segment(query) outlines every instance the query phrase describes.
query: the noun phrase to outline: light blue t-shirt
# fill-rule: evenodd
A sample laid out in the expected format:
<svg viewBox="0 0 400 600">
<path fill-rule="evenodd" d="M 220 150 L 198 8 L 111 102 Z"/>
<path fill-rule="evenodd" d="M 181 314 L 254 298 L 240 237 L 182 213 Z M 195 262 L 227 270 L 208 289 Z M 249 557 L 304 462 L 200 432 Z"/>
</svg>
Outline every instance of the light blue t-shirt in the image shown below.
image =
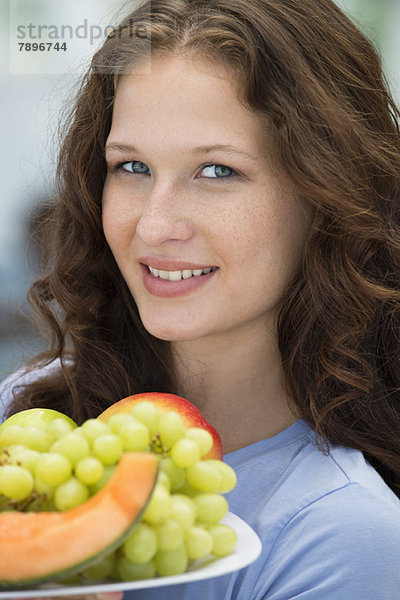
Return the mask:
<svg viewBox="0 0 400 600">
<path fill-rule="evenodd" d="M 235 600 L 400 600 L 400 502 L 359 451 L 333 445 L 328 456 L 322 453 L 316 446 L 314 433 L 304 421 L 299 421 L 277 435 L 226 455 L 225 460 L 235 469 L 238 479 L 237 487 L 227 495 L 230 511 L 238 515 L 256 530 L 263 543 L 262 555 L 253 564 L 231 575 L 188 585 L 125 593 L 125 600 Z"/>
<path fill-rule="evenodd" d="M 321 452 L 316 445 L 314 433 L 305 422 L 300 420 L 277 435 L 226 455 L 224 460 L 235 469 L 238 479 L 236 488 L 227 495 L 229 510 L 243 519 L 258 533 L 263 545 L 262 555 L 251 565 L 233 574 L 195 583 L 126 592 L 124 600 L 400 600 L 400 502 L 359 451 L 332 444 L 328 455 Z"/>
</svg>

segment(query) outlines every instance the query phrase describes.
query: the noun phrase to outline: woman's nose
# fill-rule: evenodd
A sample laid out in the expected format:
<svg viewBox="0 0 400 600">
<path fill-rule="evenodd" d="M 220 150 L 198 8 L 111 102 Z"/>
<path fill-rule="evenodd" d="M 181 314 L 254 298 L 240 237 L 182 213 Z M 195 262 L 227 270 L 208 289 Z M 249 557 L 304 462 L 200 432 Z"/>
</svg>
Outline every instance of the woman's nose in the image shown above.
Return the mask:
<svg viewBox="0 0 400 600">
<path fill-rule="evenodd" d="M 144 206 L 136 228 L 136 232 L 145 244 L 149 246 L 156 247 L 168 241 L 175 240 L 184 241 L 190 238 L 193 234 L 193 227 L 191 221 L 183 214 L 182 205 L 183 200 L 182 194 L 171 190 L 153 190 Z"/>
</svg>

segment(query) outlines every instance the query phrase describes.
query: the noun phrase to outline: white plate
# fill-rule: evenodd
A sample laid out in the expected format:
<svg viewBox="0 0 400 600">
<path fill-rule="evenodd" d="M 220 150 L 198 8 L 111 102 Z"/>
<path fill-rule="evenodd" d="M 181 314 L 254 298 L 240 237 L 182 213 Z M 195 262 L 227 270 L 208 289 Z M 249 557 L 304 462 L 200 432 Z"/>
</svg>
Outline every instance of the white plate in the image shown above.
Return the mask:
<svg viewBox="0 0 400 600">
<path fill-rule="evenodd" d="M 0 591 L 0 599 L 30 598 L 87 594 L 116 591 L 123 591 L 157 587 L 176 584 L 188 583 L 216 577 L 230 573 L 246 567 L 257 559 L 261 552 L 262 547 L 260 539 L 252 528 L 237 516 L 232 513 L 228 512 L 223 522 L 233 527 L 237 534 L 238 538 L 237 546 L 231 555 L 219 559 L 207 557 L 193 562 L 188 571 L 180 575 L 154 578 L 145 580 L 126 582 L 115 582 L 104 584 L 96 584 L 92 583 L 66 586 L 44 584 L 33 589 L 26 589 Z"/>
</svg>

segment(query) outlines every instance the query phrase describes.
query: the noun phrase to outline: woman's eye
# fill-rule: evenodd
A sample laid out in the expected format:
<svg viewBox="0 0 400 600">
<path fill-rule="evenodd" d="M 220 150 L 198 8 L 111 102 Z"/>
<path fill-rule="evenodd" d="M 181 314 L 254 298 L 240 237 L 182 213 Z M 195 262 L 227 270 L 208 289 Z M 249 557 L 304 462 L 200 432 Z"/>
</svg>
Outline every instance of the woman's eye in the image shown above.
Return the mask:
<svg viewBox="0 0 400 600">
<path fill-rule="evenodd" d="M 145 172 L 149 169 L 148 168 L 146 164 L 139 161 L 128 161 L 130 162 L 121 163 L 120 168 L 127 172 L 141 174 L 148 174 Z"/>
<path fill-rule="evenodd" d="M 227 178 L 233 175 L 236 175 L 236 172 L 228 166 L 217 164 L 210 164 L 202 168 L 202 170 L 206 174 L 201 176 L 202 177 L 219 179 L 223 178 Z"/>
<path fill-rule="evenodd" d="M 200 178 L 221 179 L 226 179 L 238 174 L 233 169 L 227 166 L 218 164 L 209 164 L 202 167 L 201 171 L 204 175 L 200 175 Z M 117 170 L 121 169 L 126 172 L 134 174 L 141 174 L 150 175 L 149 167 L 146 164 L 139 161 L 126 161 L 128 162 L 121 163 L 117 166 Z"/>
</svg>

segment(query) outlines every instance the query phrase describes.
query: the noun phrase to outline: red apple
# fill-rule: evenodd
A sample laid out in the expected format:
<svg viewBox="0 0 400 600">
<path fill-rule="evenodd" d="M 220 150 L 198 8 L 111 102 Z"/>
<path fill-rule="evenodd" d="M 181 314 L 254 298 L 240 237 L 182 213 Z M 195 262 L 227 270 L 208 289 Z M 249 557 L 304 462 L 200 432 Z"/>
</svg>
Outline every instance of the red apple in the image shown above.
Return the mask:
<svg viewBox="0 0 400 600">
<path fill-rule="evenodd" d="M 142 401 L 146 401 L 150 402 L 156 406 L 160 412 L 175 411 L 181 416 L 186 428 L 193 427 L 203 428 L 209 432 L 213 439 L 213 445 L 210 451 L 201 458 L 206 459 L 218 459 L 222 460 L 223 455 L 221 439 L 215 428 L 206 421 L 199 410 L 189 401 L 181 397 L 171 394 L 155 392 L 148 392 L 134 395 L 124 398 L 109 407 L 97 417 L 106 423 L 112 415 L 119 413 L 130 413 L 134 405 Z"/>
</svg>

